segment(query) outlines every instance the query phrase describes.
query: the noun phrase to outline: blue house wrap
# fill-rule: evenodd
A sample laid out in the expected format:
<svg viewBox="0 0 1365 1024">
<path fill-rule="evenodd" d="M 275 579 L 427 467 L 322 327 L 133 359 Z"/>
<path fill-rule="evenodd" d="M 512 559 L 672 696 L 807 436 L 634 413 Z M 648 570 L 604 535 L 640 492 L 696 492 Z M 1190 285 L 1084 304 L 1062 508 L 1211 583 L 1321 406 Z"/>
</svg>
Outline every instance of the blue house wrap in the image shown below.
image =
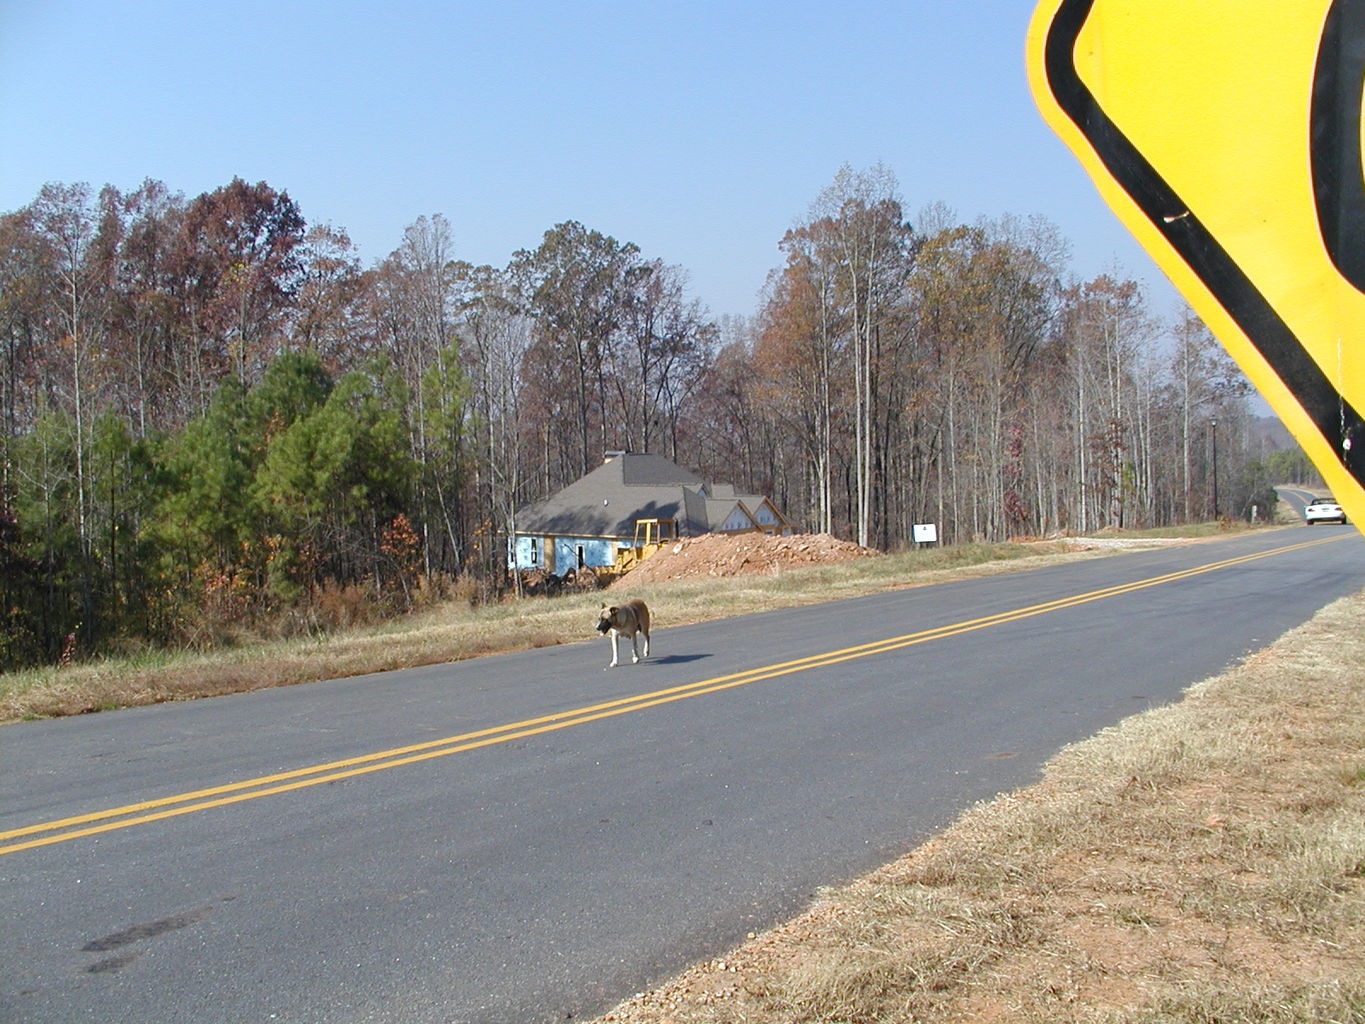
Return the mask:
<svg viewBox="0 0 1365 1024">
<path fill-rule="evenodd" d="M 616 539 L 600 537 L 540 537 L 519 533 L 515 537 L 515 564 L 517 568 L 545 568 L 553 566 L 552 571 L 562 574 L 570 569 L 584 566 L 599 567 L 612 565 L 615 559 Z"/>
</svg>

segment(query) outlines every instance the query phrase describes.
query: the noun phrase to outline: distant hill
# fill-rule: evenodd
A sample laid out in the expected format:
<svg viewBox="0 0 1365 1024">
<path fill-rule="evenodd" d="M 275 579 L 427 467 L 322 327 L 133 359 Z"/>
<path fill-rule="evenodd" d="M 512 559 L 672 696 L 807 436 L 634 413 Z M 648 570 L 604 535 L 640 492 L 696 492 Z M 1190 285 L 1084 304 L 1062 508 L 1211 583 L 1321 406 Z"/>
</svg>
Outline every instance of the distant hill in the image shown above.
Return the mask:
<svg viewBox="0 0 1365 1024">
<path fill-rule="evenodd" d="M 1253 417 L 1249 420 L 1247 428 L 1251 451 L 1259 450 L 1262 454 L 1274 450 L 1299 447 L 1291 434 L 1278 417 L 1273 416 Z"/>
</svg>

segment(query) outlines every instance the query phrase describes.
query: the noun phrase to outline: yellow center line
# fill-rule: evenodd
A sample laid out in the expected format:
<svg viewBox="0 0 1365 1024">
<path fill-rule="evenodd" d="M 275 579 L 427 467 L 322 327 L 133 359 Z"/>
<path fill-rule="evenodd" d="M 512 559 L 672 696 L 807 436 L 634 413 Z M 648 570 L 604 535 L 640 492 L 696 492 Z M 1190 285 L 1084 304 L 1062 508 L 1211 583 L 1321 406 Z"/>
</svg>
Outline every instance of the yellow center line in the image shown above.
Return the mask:
<svg viewBox="0 0 1365 1024">
<path fill-rule="evenodd" d="M 0 855 L 12 853 L 331 782 L 538 735 L 815 668 L 819 668 L 1006 623 L 1128 593 L 1341 539 L 1335 536 L 1285 546 L 946 625 L 664 689 L 420 743 L 57 820 L 0 832 L 0 841 L 21 840 L 0 845 Z"/>
</svg>

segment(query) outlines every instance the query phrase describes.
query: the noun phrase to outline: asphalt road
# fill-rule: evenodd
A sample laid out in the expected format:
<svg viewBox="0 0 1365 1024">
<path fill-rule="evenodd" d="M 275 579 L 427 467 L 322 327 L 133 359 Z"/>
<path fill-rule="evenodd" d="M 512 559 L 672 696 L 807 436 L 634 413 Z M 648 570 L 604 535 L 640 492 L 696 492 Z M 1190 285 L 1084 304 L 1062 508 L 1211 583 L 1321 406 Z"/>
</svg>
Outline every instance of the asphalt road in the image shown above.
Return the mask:
<svg viewBox="0 0 1365 1024">
<path fill-rule="evenodd" d="M 1365 541 L 1353 527 L 1292 528 L 672 629 L 659 607 L 652 659 L 605 672 L 608 642 L 595 639 L 565 647 L 203 701 L 0 728 L 0 1021 L 71 1022 L 534 1022 L 582 1018 L 797 911 L 819 886 L 844 881 L 916 845 L 972 803 L 1035 779 L 1040 765 L 1062 746 L 1147 707 L 1164 703 L 1365 584 Z"/>
<path fill-rule="evenodd" d="M 1316 491 L 1296 487 L 1284 486 L 1279 486 L 1275 488 L 1280 499 L 1286 502 L 1294 513 L 1302 517 L 1307 503 L 1318 495 Z"/>
</svg>

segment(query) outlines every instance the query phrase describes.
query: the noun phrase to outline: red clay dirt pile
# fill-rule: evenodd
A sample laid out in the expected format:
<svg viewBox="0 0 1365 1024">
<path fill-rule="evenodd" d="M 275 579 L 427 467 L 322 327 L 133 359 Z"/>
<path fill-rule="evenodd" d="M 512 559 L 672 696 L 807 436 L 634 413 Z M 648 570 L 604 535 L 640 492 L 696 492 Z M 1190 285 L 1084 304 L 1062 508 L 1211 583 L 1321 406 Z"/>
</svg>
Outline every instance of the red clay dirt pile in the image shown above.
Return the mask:
<svg viewBox="0 0 1365 1024">
<path fill-rule="evenodd" d="M 876 555 L 877 551 L 825 534 L 802 534 L 775 536 L 759 533 L 734 534 L 709 534 L 681 540 L 667 545 L 634 568 L 613 586 L 630 587 L 676 579 L 771 574 L 797 567 L 832 563 Z"/>
</svg>

